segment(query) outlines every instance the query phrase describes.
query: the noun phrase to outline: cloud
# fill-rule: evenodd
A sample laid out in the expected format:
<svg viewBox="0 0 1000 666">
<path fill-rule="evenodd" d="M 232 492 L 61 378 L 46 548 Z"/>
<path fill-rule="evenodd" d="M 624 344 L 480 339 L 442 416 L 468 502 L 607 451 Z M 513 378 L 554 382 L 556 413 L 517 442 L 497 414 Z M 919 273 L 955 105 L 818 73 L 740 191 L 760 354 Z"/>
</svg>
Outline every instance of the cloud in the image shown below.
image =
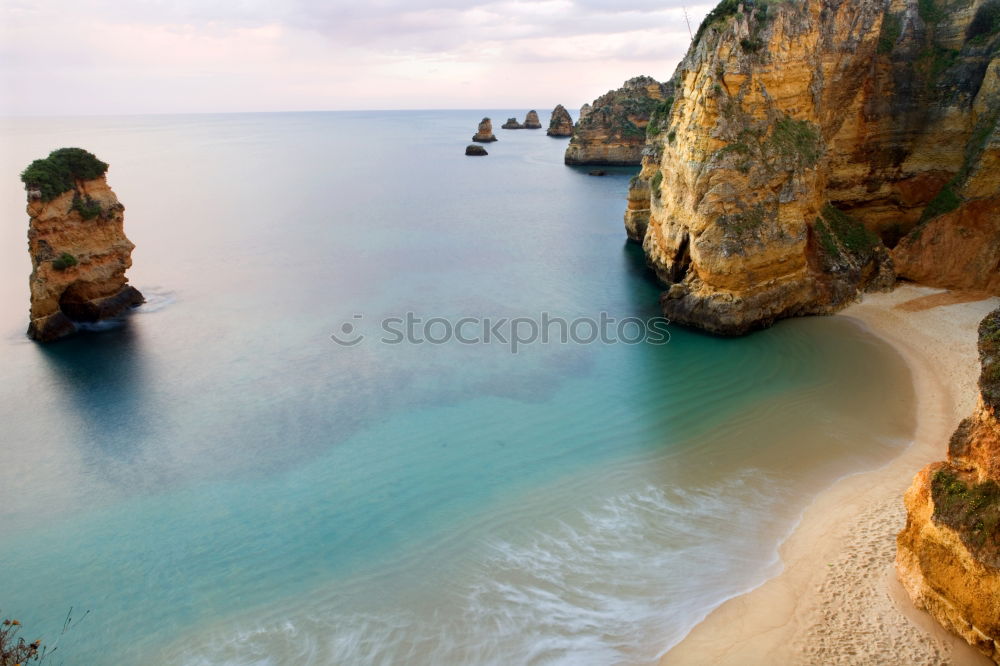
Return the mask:
<svg viewBox="0 0 1000 666">
<path fill-rule="evenodd" d="M 85 113 L 346 108 L 400 108 L 510 106 L 545 104 L 592 97 L 641 72 L 666 79 L 687 47 L 688 37 L 681 3 L 676 0 L 620 2 L 600 0 L 375 0 L 368 2 L 297 0 L 50 0 L 45 3 L 9 0 L 0 8 L 0 110 L 9 113 Z M 693 29 L 711 5 L 687 7 Z"/>
</svg>

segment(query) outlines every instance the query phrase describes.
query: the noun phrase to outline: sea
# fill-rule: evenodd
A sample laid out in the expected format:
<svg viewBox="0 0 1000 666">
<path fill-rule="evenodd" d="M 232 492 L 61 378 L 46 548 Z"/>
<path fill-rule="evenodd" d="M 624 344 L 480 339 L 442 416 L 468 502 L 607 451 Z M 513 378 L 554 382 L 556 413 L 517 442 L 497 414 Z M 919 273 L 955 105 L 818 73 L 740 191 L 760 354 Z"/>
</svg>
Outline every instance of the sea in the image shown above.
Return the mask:
<svg viewBox="0 0 1000 666">
<path fill-rule="evenodd" d="M 43 640 L 56 664 L 304 665 L 309 664 L 652 664 L 715 607 L 781 571 L 778 549 L 814 496 L 842 476 L 884 465 L 908 445 L 914 429 L 914 401 L 908 368 L 892 348 L 843 316 L 794 319 L 739 339 L 716 338 L 658 319 L 658 292 L 639 247 L 626 241 L 622 218 L 631 168 L 606 168 L 603 177 L 562 164 L 567 140 L 498 126 L 527 109 L 16 118 L 0 119 L 0 615 L 20 621 L 22 637 Z M 29 301 L 26 200 L 19 174 L 32 160 L 66 146 L 85 147 L 110 164 L 108 181 L 125 207 L 125 232 L 136 245 L 129 277 L 147 301 L 128 316 L 45 346 L 26 339 Z M 483 158 L 463 153 L 483 116 L 491 116 L 498 139 Z"/>
</svg>

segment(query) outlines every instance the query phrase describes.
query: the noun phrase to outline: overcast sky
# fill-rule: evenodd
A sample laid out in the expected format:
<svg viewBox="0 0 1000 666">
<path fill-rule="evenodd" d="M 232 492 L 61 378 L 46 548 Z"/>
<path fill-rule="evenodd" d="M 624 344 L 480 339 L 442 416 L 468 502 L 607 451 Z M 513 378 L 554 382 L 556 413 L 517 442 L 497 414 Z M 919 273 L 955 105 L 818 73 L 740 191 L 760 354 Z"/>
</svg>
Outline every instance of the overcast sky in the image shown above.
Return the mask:
<svg viewBox="0 0 1000 666">
<path fill-rule="evenodd" d="M 680 0 L 545 0 L 539 1 L 419 0 L 0 0 L 0 114 L 58 114 L 432 108 L 550 108 L 560 102 L 572 109 L 639 73 L 666 79 L 690 42 Z M 715 1 L 686 6 L 693 29 Z"/>
</svg>

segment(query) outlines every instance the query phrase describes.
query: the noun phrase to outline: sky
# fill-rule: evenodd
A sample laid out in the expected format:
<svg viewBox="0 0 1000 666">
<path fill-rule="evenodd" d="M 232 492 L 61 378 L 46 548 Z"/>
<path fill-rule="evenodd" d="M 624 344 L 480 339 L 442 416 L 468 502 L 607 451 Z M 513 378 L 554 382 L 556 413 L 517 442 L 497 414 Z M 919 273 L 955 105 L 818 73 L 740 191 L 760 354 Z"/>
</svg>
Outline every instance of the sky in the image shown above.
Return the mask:
<svg viewBox="0 0 1000 666">
<path fill-rule="evenodd" d="M 425 0 L 0 0 L 0 115 L 56 115 L 305 110 L 552 108 L 557 102 L 574 109 L 639 74 L 668 79 L 690 41 L 683 6 L 694 30 L 715 0 L 550 0 L 528 1 Z"/>
</svg>

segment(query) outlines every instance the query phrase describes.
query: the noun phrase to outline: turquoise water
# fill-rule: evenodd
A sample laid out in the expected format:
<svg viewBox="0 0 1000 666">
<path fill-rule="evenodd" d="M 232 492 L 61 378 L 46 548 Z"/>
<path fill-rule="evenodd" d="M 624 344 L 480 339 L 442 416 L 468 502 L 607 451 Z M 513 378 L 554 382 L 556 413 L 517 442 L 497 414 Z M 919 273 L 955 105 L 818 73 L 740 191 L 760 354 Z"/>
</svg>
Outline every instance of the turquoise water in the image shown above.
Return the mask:
<svg viewBox="0 0 1000 666">
<path fill-rule="evenodd" d="M 373 334 L 380 318 L 414 312 L 425 317 L 655 316 L 657 291 L 636 248 L 625 244 L 621 218 L 630 170 L 613 170 L 602 179 L 561 165 L 564 142 L 533 131 L 501 131 L 485 159 L 461 154 L 484 111 L 262 114 L 4 120 L 0 199 L 5 221 L 0 232 L 0 610 L 52 644 L 66 664 L 650 663 L 718 603 L 776 572 L 775 548 L 812 496 L 838 476 L 886 462 L 908 441 L 913 399 L 903 362 L 886 346 L 839 317 L 790 321 L 741 340 L 722 340 L 672 327 L 668 345 L 532 344 L 513 354 L 502 344 L 384 345 Z M 149 299 L 127 322 L 44 347 L 23 338 L 28 305 L 25 198 L 16 175 L 29 161 L 65 144 L 84 146 L 112 165 L 108 180 L 126 207 L 126 231 L 136 245 L 131 280 Z M 329 339 L 344 322 L 356 322 L 369 338 L 349 349 Z M 82 622 L 59 636 L 69 608 Z M 495 120 L 522 112 L 493 110 Z"/>
</svg>

